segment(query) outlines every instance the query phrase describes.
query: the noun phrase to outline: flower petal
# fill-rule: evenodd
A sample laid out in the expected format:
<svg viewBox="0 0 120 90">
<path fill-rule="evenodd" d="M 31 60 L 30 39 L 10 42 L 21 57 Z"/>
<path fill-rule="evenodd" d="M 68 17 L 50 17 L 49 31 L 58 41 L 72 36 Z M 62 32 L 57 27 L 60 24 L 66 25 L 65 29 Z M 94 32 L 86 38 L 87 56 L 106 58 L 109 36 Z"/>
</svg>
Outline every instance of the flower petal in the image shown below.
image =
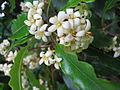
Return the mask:
<svg viewBox="0 0 120 90">
<path fill-rule="evenodd" d="M 41 59 L 39 62 L 40 65 L 45 61 Z"/>
<path fill-rule="evenodd" d="M 51 32 L 44 32 L 44 33 L 46 36 L 50 36 L 51 34 Z"/>
<path fill-rule="evenodd" d="M 60 11 L 58 14 L 58 21 L 62 21 L 66 19 L 67 16 L 64 11 Z"/>
<path fill-rule="evenodd" d="M 53 18 L 52 16 L 49 20 L 50 23 L 54 24 L 58 22 L 58 19 L 55 15 Z"/>
<path fill-rule="evenodd" d="M 75 35 L 78 37 L 84 36 L 85 35 L 85 31 L 80 31 Z"/>
<path fill-rule="evenodd" d="M 54 66 L 56 69 L 59 69 L 59 64 L 57 63 L 55 63 Z"/>
<path fill-rule="evenodd" d="M 29 20 L 25 20 L 24 22 L 27 26 L 31 26 L 32 24 Z"/>
<path fill-rule="evenodd" d="M 69 8 L 70 9 L 66 9 L 67 14 L 73 14 L 73 9 Z"/>
<path fill-rule="evenodd" d="M 48 30 L 49 32 L 53 32 L 56 31 L 57 28 L 56 25 L 53 25 L 49 27 Z"/>
<path fill-rule="evenodd" d="M 86 20 L 87 24 L 85 28 L 85 31 L 89 31 L 91 27 L 91 24 L 89 20 L 87 18 Z"/>
<path fill-rule="evenodd" d="M 46 42 L 48 41 L 46 36 L 43 36 L 42 39 L 45 43 Z"/>
<path fill-rule="evenodd" d="M 43 24 L 39 30 L 40 31 L 42 32 L 45 31 L 48 25 L 49 24 L 44 24 L 44 26 Z"/>
<path fill-rule="evenodd" d="M 28 2 L 26 2 L 25 5 L 26 7 L 31 8 L 33 7 L 32 3 Z"/>
<path fill-rule="evenodd" d="M 76 11 L 74 14 L 75 17 L 80 17 L 81 16 L 79 11 Z"/>
<path fill-rule="evenodd" d="M 70 23 L 67 21 L 66 21 L 62 23 L 63 28 L 68 29 L 70 28 Z"/>
</svg>

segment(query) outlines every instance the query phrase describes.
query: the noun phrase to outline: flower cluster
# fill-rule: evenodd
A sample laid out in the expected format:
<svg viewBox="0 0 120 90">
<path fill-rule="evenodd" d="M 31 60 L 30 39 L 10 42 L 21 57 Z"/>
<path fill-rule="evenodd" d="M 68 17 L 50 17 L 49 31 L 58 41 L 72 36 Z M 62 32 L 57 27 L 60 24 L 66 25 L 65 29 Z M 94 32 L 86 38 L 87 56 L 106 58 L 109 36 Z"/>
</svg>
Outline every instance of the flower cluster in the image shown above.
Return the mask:
<svg viewBox="0 0 120 90">
<path fill-rule="evenodd" d="M 5 63 L 6 64 L 0 64 L 0 71 L 3 71 L 6 76 L 9 76 L 9 73 L 13 64 L 9 64 Z"/>
<path fill-rule="evenodd" d="M 34 69 L 38 67 L 39 66 L 38 62 L 39 64 L 39 58 L 37 54 L 38 53 L 33 53 L 33 54 L 28 56 L 23 59 L 23 64 L 27 66 L 28 66 L 29 69 Z"/>
<path fill-rule="evenodd" d="M 74 13 L 74 10 L 70 8 L 71 9 L 67 9 L 66 12 L 62 11 L 59 12 L 57 16 L 51 17 L 49 20 L 50 23 L 54 25 L 51 25 L 48 29 L 49 32 L 53 32 L 57 30 L 57 34 L 59 41 L 60 44 L 62 44 L 68 48 L 68 50 L 70 50 L 76 52 L 80 52 L 84 49 L 88 48 L 89 44 L 93 41 L 93 37 L 91 32 L 87 32 L 90 30 L 91 26 L 91 24 L 89 20 L 87 19 L 86 18 L 87 14 L 88 14 L 86 10 L 85 9 L 84 13 L 80 13 L 79 11 L 75 11 Z"/>
<path fill-rule="evenodd" d="M 10 42 L 7 40 L 3 40 L 3 41 L 0 45 L 0 53 L 1 55 L 5 55 L 7 51 L 7 47 L 10 46 Z"/>
<path fill-rule="evenodd" d="M 40 58 L 39 64 L 41 65 L 43 63 L 48 66 L 51 66 L 49 65 L 54 64 L 54 67 L 57 69 L 59 69 L 60 65 L 60 63 L 62 60 L 62 59 L 57 57 L 54 52 L 54 50 L 52 50 L 49 48 L 48 47 L 48 51 L 44 52 L 42 51 L 40 54 L 41 60 Z"/>
<path fill-rule="evenodd" d="M 35 35 L 36 40 L 37 39 L 41 39 L 45 42 L 47 42 L 47 36 L 50 36 L 52 34 L 50 32 L 46 31 L 48 24 L 44 24 L 44 22 L 42 18 L 42 11 L 43 13 L 42 8 L 44 6 L 44 2 L 34 1 L 33 0 L 33 4 L 29 2 L 26 2 L 25 6 L 29 8 L 28 15 L 28 20 L 25 20 L 24 23 L 29 26 L 30 26 L 30 28 L 29 33 Z"/>
</svg>

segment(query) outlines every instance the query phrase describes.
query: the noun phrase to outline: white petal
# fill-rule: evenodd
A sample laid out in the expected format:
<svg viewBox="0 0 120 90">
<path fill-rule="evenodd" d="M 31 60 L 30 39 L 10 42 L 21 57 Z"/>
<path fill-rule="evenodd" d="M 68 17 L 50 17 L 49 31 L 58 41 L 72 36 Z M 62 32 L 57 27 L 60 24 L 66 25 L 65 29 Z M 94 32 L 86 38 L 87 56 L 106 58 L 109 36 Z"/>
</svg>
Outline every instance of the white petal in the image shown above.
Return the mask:
<svg viewBox="0 0 120 90">
<path fill-rule="evenodd" d="M 44 61 L 44 62 L 48 67 L 50 65 L 48 60 Z"/>
<path fill-rule="evenodd" d="M 58 19 L 55 15 L 53 18 L 52 16 L 49 20 L 50 23 L 54 24 L 58 22 Z"/>
<path fill-rule="evenodd" d="M 118 58 L 116 57 L 120 56 L 120 53 L 116 52 L 114 54 L 114 58 Z"/>
<path fill-rule="evenodd" d="M 91 27 L 91 24 L 89 20 L 87 18 L 86 20 L 87 24 L 85 30 L 85 31 L 89 31 Z"/>
<path fill-rule="evenodd" d="M 38 4 L 38 8 L 40 8 L 44 6 L 44 2 L 42 2 Z"/>
<path fill-rule="evenodd" d="M 49 24 L 46 24 L 42 25 L 39 31 L 43 32 L 44 31 L 45 31 L 48 25 Z"/>
<path fill-rule="evenodd" d="M 69 29 L 70 27 L 70 23 L 67 21 L 66 21 L 62 23 L 62 25 L 65 29 Z"/>
<path fill-rule="evenodd" d="M 73 9 L 69 8 L 71 9 L 66 9 L 67 14 L 73 14 Z"/>
<path fill-rule="evenodd" d="M 31 31 L 35 31 L 36 30 L 36 26 L 37 25 L 33 24 L 32 25 L 30 28 Z"/>
<path fill-rule="evenodd" d="M 32 24 L 30 21 L 26 20 L 24 22 L 27 26 L 31 26 Z"/>
<path fill-rule="evenodd" d="M 55 63 L 54 66 L 56 69 L 59 69 L 59 64 L 57 63 Z"/>
<path fill-rule="evenodd" d="M 79 26 L 80 24 L 80 19 L 79 18 L 75 18 L 74 20 L 74 24 L 75 26 Z"/>
<path fill-rule="evenodd" d="M 42 18 L 41 15 L 37 14 L 36 14 L 32 17 L 35 19 L 41 19 Z"/>
<path fill-rule="evenodd" d="M 44 52 L 41 52 L 40 55 L 40 57 L 43 57 L 45 55 Z"/>
<path fill-rule="evenodd" d="M 45 43 L 46 42 L 48 41 L 46 36 L 43 36 L 42 39 Z"/>
<path fill-rule="evenodd" d="M 33 5 L 36 6 L 38 5 L 39 1 L 33 1 Z"/>
<path fill-rule="evenodd" d="M 75 17 L 80 17 L 80 15 L 79 11 L 76 11 L 74 14 Z"/>
<path fill-rule="evenodd" d="M 70 34 L 68 35 L 64 38 L 65 42 L 69 42 L 73 40 L 73 36 Z"/>
<path fill-rule="evenodd" d="M 60 11 L 58 14 L 58 21 L 62 21 L 66 19 L 66 15 L 64 11 Z"/>
<path fill-rule="evenodd" d="M 75 35 L 79 37 L 80 37 L 85 35 L 85 31 L 80 31 Z"/>
<path fill-rule="evenodd" d="M 86 9 L 84 12 L 84 13 L 85 18 L 88 14 L 88 11 Z"/>
<path fill-rule="evenodd" d="M 46 36 L 50 36 L 51 34 L 51 32 L 44 32 L 44 33 Z"/>
<path fill-rule="evenodd" d="M 41 17 L 42 13 L 42 9 L 41 8 L 36 11 Z"/>
<path fill-rule="evenodd" d="M 57 28 L 56 25 L 53 25 L 49 27 L 48 30 L 49 32 L 53 32 L 56 31 Z"/>
<path fill-rule="evenodd" d="M 74 25 L 74 23 L 72 19 L 70 19 L 68 20 L 70 24 L 70 28 L 73 29 Z"/>
<path fill-rule="evenodd" d="M 37 39 L 41 39 L 41 36 L 39 34 L 35 34 L 35 38 Z"/>
<path fill-rule="evenodd" d="M 41 26 L 43 22 L 41 19 L 40 20 L 36 20 L 35 24 L 37 25 L 35 26 Z"/>
<path fill-rule="evenodd" d="M 26 7 L 31 8 L 33 7 L 32 3 L 28 2 L 26 2 L 25 5 Z"/>
<path fill-rule="evenodd" d="M 60 27 L 60 28 L 57 29 L 57 34 L 60 38 L 63 34 L 63 31 L 64 29 Z"/>
<path fill-rule="evenodd" d="M 41 60 L 39 62 L 40 65 L 44 62 L 41 58 Z"/>
<path fill-rule="evenodd" d="M 45 55 L 47 57 L 51 56 L 53 53 L 52 51 L 47 51 Z"/>
<path fill-rule="evenodd" d="M 35 10 L 34 9 L 30 9 L 28 12 L 28 20 L 34 19 L 33 18 L 34 13 L 35 15 Z"/>
</svg>

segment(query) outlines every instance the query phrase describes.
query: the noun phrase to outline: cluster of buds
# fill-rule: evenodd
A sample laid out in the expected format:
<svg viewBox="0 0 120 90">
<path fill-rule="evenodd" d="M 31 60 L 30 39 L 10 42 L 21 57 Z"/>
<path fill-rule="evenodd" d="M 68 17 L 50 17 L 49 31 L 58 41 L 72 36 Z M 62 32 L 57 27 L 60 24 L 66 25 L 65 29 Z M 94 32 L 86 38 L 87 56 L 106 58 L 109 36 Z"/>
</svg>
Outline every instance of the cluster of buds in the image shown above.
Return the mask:
<svg viewBox="0 0 120 90">
<path fill-rule="evenodd" d="M 34 69 L 38 67 L 39 66 L 38 62 L 39 64 L 39 58 L 37 54 L 38 53 L 33 53 L 33 54 L 28 56 L 23 59 L 23 64 L 27 66 L 28 66 L 29 69 Z"/>
<path fill-rule="evenodd" d="M 48 21 L 54 25 L 51 25 L 48 29 L 49 32 L 52 32 L 57 31 L 57 36 L 60 44 L 63 44 L 68 50 L 76 52 L 80 52 L 84 49 L 88 48 L 89 44 L 93 41 L 93 37 L 91 32 L 87 32 L 90 30 L 91 26 L 91 24 L 89 20 L 87 19 L 86 18 L 86 17 L 88 14 L 86 10 L 85 9 L 84 13 L 81 14 L 79 11 L 75 11 L 75 13 L 73 9 L 70 8 L 65 11 L 67 12 L 61 11 L 59 12 L 57 16 L 52 17 L 49 19 L 50 20 Z"/>
<path fill-rule="evenodd" d="M 55 54 L 54 50 L 51 50 L 49 47 L 48 50 L 49 51 L 43 52 L 44 51 L 40 52 L 40 56 L 41 58 L 39 62 L 40 65 L 43 63 L 48 66 L 51 66 L 49 65 L 54 64 L 54 67 L 57 69 L 59 69 L 60 65 L 61 67 L 60 63 L 62 60 L 62 58 L 58 58 Z"/>
<path fill-rule="evenodd" d="M 8 45 L 9 46 L 10 46 L 10 42 L 7 40 L 3 40 L 3 41 L 0 45 L 0 54 L 2 55 L 6 55 Z"/>
<path fill-rule="evenodd" d="M 50 36 L 52 34 L 50 32 L 46 31 L 48 24 L 44 24 L 44 22 L 42 18 L 42 11 L 43 13 L 42 8 L 44 6 L 44 2 L 34 1 L 33 0 L 33 4 L 29 2 L 26 2 L 25 6 L 29 8 L 28 15 L 28 20 L 25 20 L 24 22 L 27 26 L 31 26 L 30 27 L 29 33 L 35 35 L 36 40 L 37 39 L 41 39 L 45 42 L 49 41 L 47 40 L 47 36 Z"/>
</svg>

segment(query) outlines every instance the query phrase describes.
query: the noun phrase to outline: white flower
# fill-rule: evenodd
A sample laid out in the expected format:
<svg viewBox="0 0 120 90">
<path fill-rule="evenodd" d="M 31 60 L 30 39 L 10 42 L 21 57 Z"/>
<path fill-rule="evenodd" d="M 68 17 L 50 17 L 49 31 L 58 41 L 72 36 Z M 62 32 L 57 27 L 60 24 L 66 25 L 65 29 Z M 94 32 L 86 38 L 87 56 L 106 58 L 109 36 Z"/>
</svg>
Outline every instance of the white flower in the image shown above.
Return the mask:
<svg viewBox="0 0 120 90">
<path fill-rule="evenodd" d="M 17 51 L 15 50 L 14 54 L 11 50 L 7 56 L 6 60 L 9 61 L 13 61 L 14 63 L 14 59 L 17 55 Z"/>
<path fill-rule="evenodd" d="M 69 19 L 73 19 L 81 17 L 80 16 L 80 15 L 79 11 L 74 12 L 74 10 L 70 8 L 68 9 L 66 9 L 67 14 Z"/>
<path fill-rule="evenodd" d="M 39 62 L 40 66 L 43 62 L 48 66 L 51 65 L 50 60 L 52 60 L 52 56 L 53 52 L 52 50 L 48 50 L 45 54 L 45 52 L 41 52 L 40 55 L 41 58 Z"/>
<path fill-rule="evenodd" d="M 40 89 L 34 86 L 32 90 L 38 90 Z"/>
<path fill-rule="evenodd" d="M 58 58 L 55 54 L 54 61 L 55 61 L 54 66 L 56 69 L 59 69 L 61 65 L 60 64 L 61 60 L 62 62 L 62 58 Z"/>
<path fill-rule="evenodd" d="M 9 76 L 9 73 L 11 69 L 12 65 L 13 64 L 8 64 L 7 66 L 6 62 L 3 66 L 3 70 L 5 75 L 8 76 Z"/>
<path fill-rule="evenodd" d="M 58 36 L 62 36 L 63 34 L 64 27 L 65 28 L 69 28 L 69 22 L 65 21 L 64 21 L 67 17 L 67 16 L 64 11 L 60 11 L 57 16 L 51 17 L 49 20 L 49 22 L 53 24 L 54 25 L 51 25 L 48 29 L 49 32 L 53 32 L 57 30 L 57 32 Z"/>
<path fill-rule="evenodd" d="M 52 34 L 49 32 L 45 31 L 48 25 L 46 24 L 44 24 L 44 25 L 40 27 L 38 31 L 36 31 L 35 36 L 36 39 L 41 39 L 45 42 L 47 42 L 47 37 L 45 36 L 50 36 Z"/>
<path fill-rule="evenodd" d="M 120 44 L 119 47 L 115 47 L 114 46 L 113 51 L 115 51 L 114 56 L 114 58 L 116 58 L 120 56 Z"/>
<path fill-rule="evenodd" d="M 10 44 L 11 43 L 7 40 L 3 40 L 3 44 L 6 46 L 9 46 Z"/>
</svg>

